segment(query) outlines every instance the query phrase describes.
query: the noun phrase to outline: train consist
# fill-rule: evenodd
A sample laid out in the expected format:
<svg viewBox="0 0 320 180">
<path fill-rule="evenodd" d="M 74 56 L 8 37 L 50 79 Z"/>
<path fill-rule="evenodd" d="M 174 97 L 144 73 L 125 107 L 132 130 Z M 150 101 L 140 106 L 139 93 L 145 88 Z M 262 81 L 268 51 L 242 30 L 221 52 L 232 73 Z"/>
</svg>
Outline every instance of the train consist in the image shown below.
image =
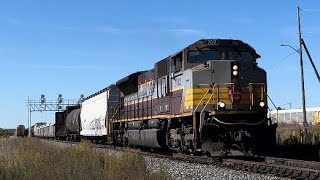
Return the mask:
<svg viewBox="0 0 320 180">
<path fill-rule="evenodd" d="M 229 153 L 233 148 L 245 152 L 264 150 L 275 144 L 275 133 L 277 125 L 267 118 L 267 82 L 266 71 L 258 66 L 257 59 L 260 58 L 253 47 L 239 40 L 223 39 L 201 39 L 178 52 L 160 61 L 156 62 L 154 68 L 149 70 L 136 72 L 125 77 L 104 89 L 89 96 L 78 107 L 67 107 L 64 112 L 57 112 L 55 125 L 34 125 L 34 136 L 41 136 L 54 137 L 58 139 L 79 140 L 84 137 L 93 141 L 121 146 L 131 146 L 170 150 L 193 154 L 214 154 L 218 152 Z"/>
</svg>

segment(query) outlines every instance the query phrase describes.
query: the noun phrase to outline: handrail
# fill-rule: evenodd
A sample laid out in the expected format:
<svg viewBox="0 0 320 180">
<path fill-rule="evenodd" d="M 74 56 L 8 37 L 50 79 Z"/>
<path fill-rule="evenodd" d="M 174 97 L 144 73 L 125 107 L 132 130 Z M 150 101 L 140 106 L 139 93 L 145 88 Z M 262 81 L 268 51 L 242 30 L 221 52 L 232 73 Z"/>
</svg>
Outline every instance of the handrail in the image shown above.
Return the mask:
<svg viewBox="0 0 320 180">
<path fill-rule="evenodd" d="M 118 109 L 119 109 L 117 106 L 116 111 L 113 115 L 110 120 L 113 121 L 114 116 L 118 113 Z"/>
<path fill-rule="evenodd" d="M 272 100 L 268 94 L 266 94 L 268 98 L 275 108 L 277 112 L 277 118 L 276 116 L 277 122 L 278 124 L 278 117 L 279 119 L 278 114 L 278 109 L 275 104 Z"/>
<path fill-rule="evenodd" d="M 202 98 L 194 110 L 193 113 L 195 113 L 197 109 L 198 108 L 205 97 L 211 90 L 212 89 L 209 89 Z"/>
<path fill-rule="evenodd" d="M 253 85 L 259 85 L 260 87 L 260 100 L 261 102 L 264 98 L 264 94 L 266 94 L 265 89 L 266 85 L 265 87 L 265 83 L 249 83 L 249 87 L 250 99 L 251 103 L 250 105 L 250 109 L 251 111 L 253 104 L 254 106 L 254 94 L 252 89 L 253 87 Z"/>
<path fill-rule="evenodd" d="M 213 92 L 210 97 L 206 103 L 204 107 L 201 112 L 202 114 L 204 110 L 207 106 L 209 102 L 212 98 L 214 94 Z"/>
<path fill-rule="evenodd" d="M 206 108 L 208 104 L 211 100 L 214 94 L 215 93 L 211 93 L 211 96 L 210 97 L 203 108 L 200 113 L 200 127 L 202 127 L 202 122 L 203 124 L 202 119 L 202 114 L 203 112 Z"/>
</svg>

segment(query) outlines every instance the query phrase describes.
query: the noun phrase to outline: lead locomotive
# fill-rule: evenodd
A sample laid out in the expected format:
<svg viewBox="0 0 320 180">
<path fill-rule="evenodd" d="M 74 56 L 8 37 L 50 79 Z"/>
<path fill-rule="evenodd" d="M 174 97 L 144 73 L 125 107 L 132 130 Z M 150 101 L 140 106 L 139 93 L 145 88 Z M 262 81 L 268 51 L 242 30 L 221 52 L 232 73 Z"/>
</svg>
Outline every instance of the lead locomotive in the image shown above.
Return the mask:
<svg viewBox="0 0 320 180">
<path fill-rule="evenodd" d="M 246 152 L 253 150 L 263 149 L 274 144 L 276 127 L 267 116 L 267 83 L 266 71 L 257 66 L 257 59 L 261 58 L 251 46 L 238 40 L 210 39 L 204 39 L 196 42 L 176 53 L 156 63 L 154 69 L 134 73 L 117 82 L 116 86 L 121 90 L 120 106 L 114 109 L 109 119 L 112 123 L 111 133 L 114 141 L 118 143 L 155 148 L 167 148 L 181 152 L 204 152 L 212 154 L 221 150 L 228 152 L 232 149 L 236 149 Z"/>
</svg>

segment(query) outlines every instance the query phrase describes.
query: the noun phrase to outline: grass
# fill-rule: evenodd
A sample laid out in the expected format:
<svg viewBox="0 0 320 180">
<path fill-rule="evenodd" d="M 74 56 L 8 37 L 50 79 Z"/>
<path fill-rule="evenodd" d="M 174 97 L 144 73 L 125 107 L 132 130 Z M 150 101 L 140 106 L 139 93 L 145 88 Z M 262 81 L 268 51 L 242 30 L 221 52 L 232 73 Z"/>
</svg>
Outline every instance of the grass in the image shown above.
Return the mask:
<svg viewBox="0 0 320 180">
<path fill-rule="evenodd" d="M 7 138 L 11 135 L 10 134 L 3 132 L 0 128 L 0 138 Z"/>
<path fill-rule="evenodd" d="M 30 180 L 56 179 L 79 180 L 94 180 L 117 179 L 143 179 L 147 180 L 168 179 L 167 175 L 163 168 L 156 172 L 152 173 L 147 170 L 143 157 L 129 153 L 123 153 L 110 155 L 100 152 L 95 149 L 88 143 L 84 143 L 76 147 L 70 147 L 62 148 L 52 144 L 43 142 L 37 139 L 29 138 L 12 138 L 0 140 L 0 179 L 7 180 L 17 179 Z"/>
<path fill-rule="evenodd" d="M 311 125 L 310 123 L 309 126 L 307 130 L 307 135 L 304 135 L 303 130 L 304 130 L 303 126 L 298 123 L 280 123 L 278 124 L 277 133 L 277 140 L 278 144 L 294 145 L 295 144 L 302 144 L 319 145 L 320 143 L 320 125 L 316 124 Z"/>
</svg>

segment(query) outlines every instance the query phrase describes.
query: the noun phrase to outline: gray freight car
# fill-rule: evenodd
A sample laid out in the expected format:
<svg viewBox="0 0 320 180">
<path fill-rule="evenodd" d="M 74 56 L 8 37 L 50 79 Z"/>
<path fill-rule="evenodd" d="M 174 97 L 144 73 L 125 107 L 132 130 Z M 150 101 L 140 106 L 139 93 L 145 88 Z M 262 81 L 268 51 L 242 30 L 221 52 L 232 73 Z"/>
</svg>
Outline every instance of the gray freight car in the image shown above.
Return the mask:
<svg viewBox="0 0 320 180">
<path fill-rule="evenodd" d="M 53 124 L 50 124 L 40 127 L 41 134 L 42 134 L 44 138 L 54 138 L 55 136 L 55 125 Z"/>
<path fill-rule="evenodd" d="M 80 124 L 81 124 L 80 117 L 80 106 L 67 106 L 65 110 L 62 112 L 56 112 L 55 115 L 55 138 L 57 139 L 70 140 L 74 140 L 79 141 L 80 139 L 80 129 L 81 131 Z"/>
<path fill-rule="evenodd" d="M 80 140 L 81 121 L 80 118 L 81 109 L 76 109 L 72 111 L 67 115 L 66 121 L 67 139 L 68 140 Z"/>
<path fill-rule="evenodd" d="M 42 128 L 43 127 L 47 124 L 44 122 L 40 122 L 36 123 L 33 127 L 33 133 L 35 134 L 32 134 L 36 137 L 43 137 L 43 133 Z"/>
<path fill-rule="evenodd" d="M 25 135 L 25 126 L 23 125 L 18 125 L 16 129 L 16 131 L 15 135 L 18 137 L 24 137 Z"/>
</svg>

